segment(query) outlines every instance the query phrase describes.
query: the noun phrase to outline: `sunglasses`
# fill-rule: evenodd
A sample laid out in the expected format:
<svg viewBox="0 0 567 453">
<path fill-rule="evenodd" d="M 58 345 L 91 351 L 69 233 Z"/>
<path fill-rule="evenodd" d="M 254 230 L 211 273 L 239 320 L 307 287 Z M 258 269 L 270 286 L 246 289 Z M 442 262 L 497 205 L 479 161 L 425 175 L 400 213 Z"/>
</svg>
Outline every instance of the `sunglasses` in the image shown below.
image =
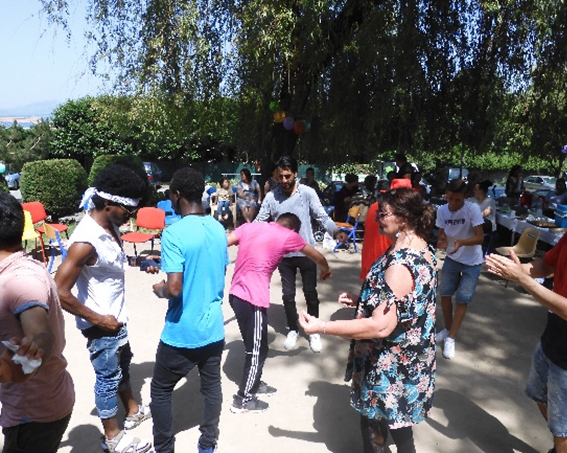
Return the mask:
<svg viewBox="0 0 567 453">
<path fill-rule="evenodd" d="M 122 204 L 120 204 L 116 203 L 115 205 L 121 208 L 128 213 L 129 216 L 131 217 L 135 216 L 135 215 L 139 209 L 138 207 L 129 207 Z"/>
<path fill-rule="evenodd" d="M 394 214 L 390 212 L 386 212 L 378 211 L 376 214 L 376 218 L 378 219 L 382 219 L 387 217 Z"/>
</svg>

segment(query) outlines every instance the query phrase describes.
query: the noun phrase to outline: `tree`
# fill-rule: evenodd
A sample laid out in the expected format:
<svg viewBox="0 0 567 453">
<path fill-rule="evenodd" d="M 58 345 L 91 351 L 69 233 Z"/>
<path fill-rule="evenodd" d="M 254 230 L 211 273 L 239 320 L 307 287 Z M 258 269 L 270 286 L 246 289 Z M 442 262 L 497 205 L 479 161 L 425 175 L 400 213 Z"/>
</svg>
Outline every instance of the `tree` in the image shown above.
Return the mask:
<svg viewBox="0 0 567 453">
<path fill-rule="evenodd" d="M 115 81 L 118 93 L 136 93 L 159 98 L 177 106 L 205 106 L 212 118 L 222 117 L 217 110 L 229 102 L 235 109 L 224 129 L 243 155 L 273 160 L 283 154 L 295 153 L 305 159 L 328 162 L 369 161 L 380 155 L 402 150 L 417 157 L 434 153 L 454 157 L 462 152 L 477 154 L 497 151 L 496 142 L 511 143 L 527 155 L 540 151 L 536 143 L 558 141 L 559 127 L 540 127 L 529 114 L 529 128 L 545 135 L 530 142 L 517 135 L 504 142 L 501 127 L 514 119 L 509 113 L 510 97 L 521 103 L 530 92 L 532 111 L 543 117 L 554 94 L 564 92 L 566 16 L 564 3 L 541 0 L 458 0 L 451 2 L 404 0 L 255 0 L 241 1 L 219 0 L 145 0 L 91 0 L 89 14 L 93 27 L 91 36 L 98 47 L 92 66 L 104 59 L 107 67 L 117 68 Z M 64 24 L 67 2 L 59 0 L 40 0 L 53 21 Z M 307 121 L 293 131 L 274 121 L 274 113 Z M 523 122 L 506 130 L 521 134 Z M 202 118 L 193 116 L 197 130 L 201 130 Z M 563 111 L 556 96 L 554 103 L 558 115 Z"/>
</svg>

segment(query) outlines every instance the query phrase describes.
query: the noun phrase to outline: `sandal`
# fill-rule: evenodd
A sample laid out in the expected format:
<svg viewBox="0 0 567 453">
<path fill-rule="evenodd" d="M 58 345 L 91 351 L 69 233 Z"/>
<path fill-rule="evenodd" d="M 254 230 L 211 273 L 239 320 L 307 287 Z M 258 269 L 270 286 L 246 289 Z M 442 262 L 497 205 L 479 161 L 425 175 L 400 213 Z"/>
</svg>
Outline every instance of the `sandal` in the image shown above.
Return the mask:
<svg viewBox="0 0 567 453">
<path fill-rule="evenodd" d="M 152 417 L 151 411 L 149 405 L 143 405 L 145 406 L 140 405 L 137 413 L 131 416 L 127 416 L 124 422 L 124 430 L 130 430 L 135 428 L 145 421 Z"/>
<path fill-rule="evenodd" d="M 106 439 L 103 435 L 101 439 L 101 447 L 105 453 L 145 453 L 149 451 L 151 447 L 151 442 L 137 438 L 125 433 L 124 431 L 120 431 L 118 435 L 112 439 Z"/>
</svg>

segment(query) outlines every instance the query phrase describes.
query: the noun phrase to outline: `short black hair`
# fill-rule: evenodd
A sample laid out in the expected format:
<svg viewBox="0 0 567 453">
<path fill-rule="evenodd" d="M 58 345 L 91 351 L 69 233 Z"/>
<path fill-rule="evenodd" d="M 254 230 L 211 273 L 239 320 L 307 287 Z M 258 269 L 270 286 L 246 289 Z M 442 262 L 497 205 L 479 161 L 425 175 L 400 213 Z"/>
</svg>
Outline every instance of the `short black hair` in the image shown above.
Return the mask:
<svg viewBox="0 0 567 453">
<path fill-rule="evenodd" d="M 0 192 L 0 248 L 7 247 L 12 247 L 18 244 L 21 244 L 25 221 L 24 214 L 22 206 L 14 196 L 4 192 Z"/>
<path fill-rule="evenodd" d="M 226 177 L 221 177 L 218 182 L 218 185 L 221 187 L 224 182 L 224 181 L 228 181 L 230 182 L 228 178 Z"/>
<path fill-rule="evenodd" d="M 175 172 L 170 183 L 170 191 L 178 191 L 183 198 L 190 202 L 196 202 L 201 203 L 202 198 L 205 187 L 205 183 L 203 175 L 196 170 L 190 167 L 186 167 Z"/>
<path fill-rule="evenodd" d="M 462 179 L 454 179 L 448 182 L 446 189 L 446 192 L 459 193 L 465 193 L 467 185 L 466 184 Z"/>
<path fill-rule="evenodd" d="M 128 198 L 141 199 L 145 196 L 147 189 L 147 181 L 145 181 L 132 169 L 123 165 L 112 165 L 103 169 L 96 177 L 92 185 L 99 191 L 105 192 L 114 195 Z M 96 209 L 103 209 L 106 200 L 95 194 L 92 199 Z"/>
<path fill-rule="evenodd" d="M 291 170 L 291 172 L 296 173 L 297 173 L 298 169 L 298 165 L 296 160 L 291 156 L 283 156 L 278 160 L 277 164 L 278 168 L 287 169 Z"/>
<path fill-rule="evenodd" d="M 276 222 L 287 228 L 292 230 L 298 233 L 301 227 L 301 221 L 298 216 L 292 213 L 288 212 L 283 214 L 282 214 L 277 218 Z"/>
</svg>

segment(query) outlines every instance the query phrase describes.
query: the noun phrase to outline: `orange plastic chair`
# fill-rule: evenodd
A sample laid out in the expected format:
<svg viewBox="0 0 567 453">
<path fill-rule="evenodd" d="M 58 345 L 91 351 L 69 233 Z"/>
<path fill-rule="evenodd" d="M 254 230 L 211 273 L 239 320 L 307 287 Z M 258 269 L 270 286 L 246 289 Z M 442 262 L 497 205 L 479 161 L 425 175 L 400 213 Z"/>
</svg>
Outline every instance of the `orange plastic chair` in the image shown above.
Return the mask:
<svg viewBox="0 0 567 453">
<path fill-rule="evenodd" d="M 165 211 L 154 207 L 146 207 L 139 210 L 136 217 L 136 229 L 142 228 L 150 230 L 156 230 L 156 233 L 145 233 L 137 231 L 127 233 L 121 236 L 122 240 L 133 244 L 134 246 L 135 255 L 137 256 L 136 244 L 144 243 L 150 241 L 152 252 L 154 247 L 154 239 L 158 236 L 165 227 Z"/>
<path fill-rule="evenodd" d="M 43 224 L 47 218 L 47 214 L 44 207 L 42 203 L 38 201 L 28 202 L 22 204 L 23 209 L 29 211 L 32 217 L 32 221 L 34 225 L 41 224 L 35 228 L 40 234 L 44 234 Z M 50 223 L 50 226 L 55 229 L 61 234 L 64 232 L 68 240 L 68 235 L 67 231 L 68 229 L 67 225 Z"/>
</svg>

